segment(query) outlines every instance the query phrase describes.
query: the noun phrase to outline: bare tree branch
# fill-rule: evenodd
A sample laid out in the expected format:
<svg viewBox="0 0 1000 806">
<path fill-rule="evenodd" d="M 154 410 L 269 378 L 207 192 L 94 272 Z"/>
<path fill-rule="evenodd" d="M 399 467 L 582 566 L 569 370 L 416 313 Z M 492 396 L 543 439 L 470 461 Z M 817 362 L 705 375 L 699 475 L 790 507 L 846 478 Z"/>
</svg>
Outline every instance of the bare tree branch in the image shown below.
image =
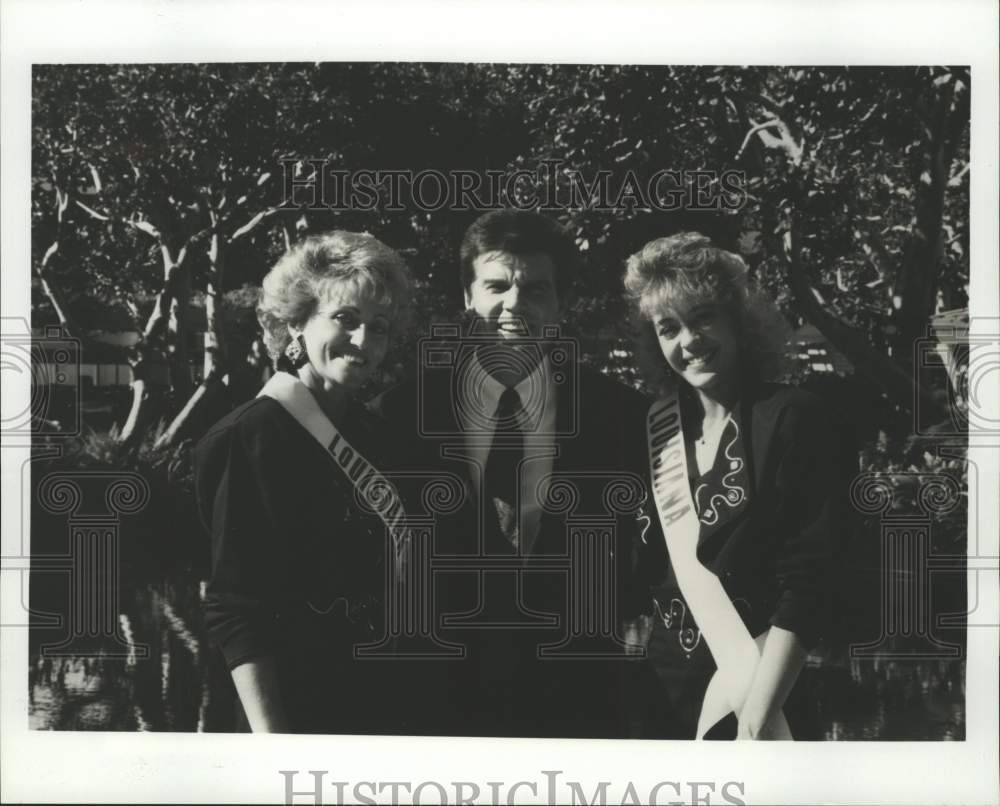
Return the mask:
<svg viewBox="0 0 1000 806">
<path fill-rule="evenodd" d="M 743 154 L 753 135 L 763 129 L 777 124 L 777 120 L 769 120 L 761 123 L 754 124 L 750 130 L 746 134 L 739 148 L 734 157 L 734 161 L 739 159 Z"/>
<path fill-rule="evenodd" d="M 62 328 L 69 335 L 82 338 L 82 334 L 71 317 L 68 307 L 60 291 L 50 282 L 51 276 L 50 269 L 59 252 L 65 214 L 68 208 L 71 195 L 55 185 L 55 203 L 56 231 L 52 242 L 46 251 L 40 263 L 35 266 L 35 272 L 43 292 L 54 310 Z"/>
<path fill-rule="evenodd" d="M 94 210 L 80 201 L 74 199 L 74 203 L 85 212 L 93 218 L 97 219 L 97 220 L 106 222 L 110 220 L 110 216 L 102 214 Z"/>
<path fill-rule="evenodd" d="M 158 241 L 162 241 L 162 237 L 160 231 L 152 224 L 148 221 L 144 220 L 139 220 L 133 217 L 127 219 L 123 219 L 126 224 L 136 229 L 149 235 Z"/>
<path fill-rule="evenodd" d="M 99 193 L 103 188 L 99 173 L 94 165 L 88 162 L 88 166 L 91 173 L 91 177 L 94 184 L 94 189 L 95 193 Z"/>
<path fill-rule="evenodd" d="M 966 162 L 960 171 L 951 175 L 948 181 L 948 187 L 960 187 L 962 178 L 969 172 L 971 165 L 970 163 Z"/>
<path fill-rule="evenodd" d="M 260 223 L 278 212 L 279 207 L 272 207 L 267 210 L 261 212 L 257 214 L 248 222 L 239 228 L 228 238 L 228 242 L 232 243 L 250 232 L 257 227 Z"/>
<path fill-rule="evenodd" d="M 922 405 L 933 411 L 940 411 L 940 405 L 930 392 L 918 384 L 914 377 L 897 362 L 870 343 L 864 333 L 844 322 L 828 310 L 815 295 L 815 290 L 805 275 L 794 235 L 790 227 L 784 234 L 784 247 L 789 282 L 798 307 L 813 324 L 828 338 L 835 348 L 844 354 L 853 364 L 858 373 L 886 392 L 890 398 L 906 408 L 912 409 L 916 396 L 920 397 Z"/>
<path fill-rule="evenodd" d="M 755 123 L 752 132 L 757 134 L 763 144 L 767 147 L 785 151 L 794 165 L 799 167 L 803 154 L 803 147 L 796 142 L 785 122 L 778 117 L 757 125 L 751 118 L 751 123 Z M 768 129 L 777 128 L 780 136 L 775 137 Z"/>
</svg>

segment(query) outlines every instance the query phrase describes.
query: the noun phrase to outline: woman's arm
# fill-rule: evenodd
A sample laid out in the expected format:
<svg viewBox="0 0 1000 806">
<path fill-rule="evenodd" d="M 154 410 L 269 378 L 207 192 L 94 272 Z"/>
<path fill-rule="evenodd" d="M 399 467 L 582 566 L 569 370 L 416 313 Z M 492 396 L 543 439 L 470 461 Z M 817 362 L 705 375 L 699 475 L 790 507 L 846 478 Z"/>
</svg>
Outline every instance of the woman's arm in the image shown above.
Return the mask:
<svg viewBox="0 0 1000 806">
<path fill-rule="evenodd" d="M 838 514 L 844 486 L 839 480 L 835 431 L 821 402 L 813 396 L 797 392 L 781 426 L 779 436 L 784 448 L 775 473 L 779 529 L 785 536 L 776 555 L 776 569 L 779 597 L 770 628 L 739 716 L 738 738 L 764 739 L 773 738 L 773 722 L 783 706 L 804 665 L 808 649 L 818 643 L 830 617 L 829 602 L 834 545 L 840 537 Z"/>
<path fill-rule="evenodd" d="M 747 696 L 739 715 L 738 739 L 766 739 L 773 738 L 770 734 L 771 721 L 781 710 L 805 662 L 808 653 L 795 633 L 779 627 L 771 626 L 760 659 L 757 664 Z"/>
<path fill-rule="evenodd" d="M 231 674 L 250 726 L 253 732 L 274 733 L 286 733 L 291 731 L 281 698 L 274 659 L 269 656 L 252 659 L 233 668 Z"/>
<path fill-rule="evenodd" d="M 285 529 L 274 513 L 282 511 L 281 485 L 272 477 L 275 473 L 288 475 L 288 460 L 276 450 L 280 436 L 256 408 L 247 410 L 237 423 L 210 431 L 195 449 L 195 482 L 200 511 L 212 541 L 212 570 L 202 601 L 207 636 L 220 650 L 229 670 L 252 731 L 288 732 L 291 727 L 279 689 L 276 662 L 275 621 L 286 559 L 279 545 Z"/>
</svg>

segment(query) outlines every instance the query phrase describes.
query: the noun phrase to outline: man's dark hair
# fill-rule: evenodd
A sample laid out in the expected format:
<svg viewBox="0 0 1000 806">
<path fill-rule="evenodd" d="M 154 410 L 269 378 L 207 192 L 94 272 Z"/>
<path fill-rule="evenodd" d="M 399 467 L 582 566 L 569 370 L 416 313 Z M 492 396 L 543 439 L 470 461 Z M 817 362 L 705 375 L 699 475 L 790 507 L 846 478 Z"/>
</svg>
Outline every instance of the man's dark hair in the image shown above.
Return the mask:
<svg viewBox="0 0 1000 806">
<path fill-rule="evenodd" d="M 464 290 L 468 291 L 475 277 L 473 261 L 482 254 L 496 251 L 519 255 L 537 252 L 547 254 L 555 266 L 557 290 L 562 297 L 569 290 L 579 270 L 579 253 L 571 233 L 552 219 L 535 212 L 518 210 L 503 210 L 486 213 L 480 217 L 466 230 L 460 250 L 461 278 Z"/>
</svg>

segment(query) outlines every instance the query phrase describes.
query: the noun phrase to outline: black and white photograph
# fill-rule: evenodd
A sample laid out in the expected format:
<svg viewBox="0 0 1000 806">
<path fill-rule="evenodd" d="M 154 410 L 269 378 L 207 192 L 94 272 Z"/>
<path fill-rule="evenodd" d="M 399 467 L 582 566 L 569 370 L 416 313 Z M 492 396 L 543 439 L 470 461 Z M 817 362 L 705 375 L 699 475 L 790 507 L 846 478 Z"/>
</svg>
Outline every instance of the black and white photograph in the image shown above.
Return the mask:
<svg viewBox="0 0 1000 806">
<path fill-rule="evenodd" d="M 635 5 L 613 22 L 593 5 L 573 21 L 567 5 L 414 9 L 301 6 L 299 17 L 253 2 L 241 20 L 233 5 L 51 3 L 66 19 L 16 1 L 4 9 L 2 750 L 3 800 L 17 802 L 536 803 L 998 803 L 998 412 L 997 9 L 977 2 L 923 9 L 845 3 L 842 16 L 809 4 Z"/>
</svg>

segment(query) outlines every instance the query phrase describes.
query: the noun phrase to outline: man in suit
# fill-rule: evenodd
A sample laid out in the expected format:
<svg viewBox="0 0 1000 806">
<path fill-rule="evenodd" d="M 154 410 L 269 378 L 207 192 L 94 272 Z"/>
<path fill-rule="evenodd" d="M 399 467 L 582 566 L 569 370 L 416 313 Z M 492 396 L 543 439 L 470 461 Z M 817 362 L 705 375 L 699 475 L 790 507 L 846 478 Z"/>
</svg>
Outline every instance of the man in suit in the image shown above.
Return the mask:
<svg viewBox="0 0 1000 806">
<path fill-rule="evenodd" d="M 499 211 L 482 215 L 467 231 L 459 254 L 466 315 L 462 324 L 440 328 L 422 343 L 419 377 L 384 394 L 375 404 L 392 428 L 397 447 L 408 457 L 407 471 L 459 482 L 462 502 L 436 514 L 432 545 L 434 633 L 442 642 L 462 647 L 463 657 L 417 663 L 411 732 L 475 735 L 613 737 L 630 735 L 627 692 L 633 685 L 624 625 L 635 620 L 651 601 L 635 560 L 649 520 L 642 520 L 640 504 L 648 489 L 643 420 L 649 404 L 639 393 L 581 364 L 576 343 L 559 332 L 580 260 L 573 238 L 553 220 L 531 211 Z"/>
</svg>

